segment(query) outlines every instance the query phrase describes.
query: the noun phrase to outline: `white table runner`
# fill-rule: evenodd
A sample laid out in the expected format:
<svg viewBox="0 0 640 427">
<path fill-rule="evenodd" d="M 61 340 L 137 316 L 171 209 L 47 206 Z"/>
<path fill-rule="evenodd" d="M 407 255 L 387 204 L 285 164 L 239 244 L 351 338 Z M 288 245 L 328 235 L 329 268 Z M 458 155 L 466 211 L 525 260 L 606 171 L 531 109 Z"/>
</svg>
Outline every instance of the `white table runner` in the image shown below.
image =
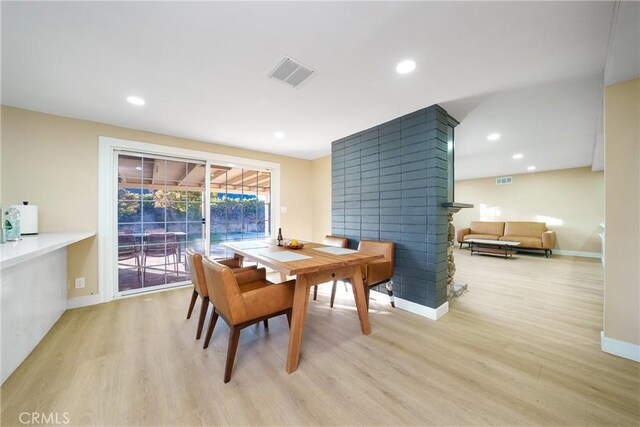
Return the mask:
<svg viewBox="0 0 640 427">
<path fill-rule="evenodd" d="M 300 260 L 309 259 L 313 257 L 305 255 L 293 252 L 294 251 L 259 251 L 258 254 L 271 258 L 277 261 L 284 262 L 296 261 Z"/>
<path fill-rule="evenodd" d="M 321 247 L 319 248 L 314 248 L 314 251 L 315 250 L 335 255 L 342 255 L 349 254 L 357 252 L 356 250 L 346 248 L 334 247 Z"/>
</svg>

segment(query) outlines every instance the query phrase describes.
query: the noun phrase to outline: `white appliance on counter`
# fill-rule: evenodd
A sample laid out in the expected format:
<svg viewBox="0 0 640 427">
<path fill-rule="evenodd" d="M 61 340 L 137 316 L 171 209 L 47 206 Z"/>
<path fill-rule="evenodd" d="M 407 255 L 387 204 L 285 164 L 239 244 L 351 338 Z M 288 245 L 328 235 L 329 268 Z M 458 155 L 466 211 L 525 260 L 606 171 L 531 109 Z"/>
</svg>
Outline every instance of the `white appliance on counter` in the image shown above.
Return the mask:
<svg viewBox="0 0 640 427">
<path fill-rule="evenodd" d="M 15 208 L 19 211 L 20 215 L 20 229 L 22 235 L 31 235 L 38 234 L 38 205 L 28 205 L 29 201 L 24 201 L 22 205 L 12 205 L 11 207 Z"/>
</svg>

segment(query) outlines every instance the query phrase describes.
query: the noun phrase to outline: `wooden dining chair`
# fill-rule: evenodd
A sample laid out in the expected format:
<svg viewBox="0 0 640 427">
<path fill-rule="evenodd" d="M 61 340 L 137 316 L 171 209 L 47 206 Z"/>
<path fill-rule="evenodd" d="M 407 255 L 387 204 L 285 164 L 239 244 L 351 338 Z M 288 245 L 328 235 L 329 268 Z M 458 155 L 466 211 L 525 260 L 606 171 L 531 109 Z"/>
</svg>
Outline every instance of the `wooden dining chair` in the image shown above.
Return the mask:
<svg viewBox="0 0 640 427">
<path fill-rule="evenodd" d="M 230 329 L 224 378 L 225 383 L 230 381 L 241 330 L 249 326 L 273 317 L 286 314 L 290 326 L 295 283 L 294 279 L 277 285 L 266 280 L 266 270 L 263 268 L 247 271 L 234 275 L 230 268 L 226 266 L 209 259 L 204 259 L 203 264 L 209 296 L 214 306 L 213 314 L 208 328 L 204 348 L 208 346 L 218 317 L 222 317 L 225 322 L 229 325 Z M 245 290 L 248 286 L 254 289 Z"/>
<path fill-rule="evenodd" d="M 369 303 L 370 289 L 375 286 L 384 284 L 390 299 L 391 306 L 395 308 L 395 304 L 393 294 L 393 283 L 392 279 L 394 272 L 394 266 L 395 246 L 394 242 L 382 241 L 361 240 L 357 249 L 360 251 L 384 255 L 384 258 L 362 265 L 363 282 L 365 291 L 365 295 L 368 309 Z"/>
<path fill-rule="evenodd" d="M 324 245 L 342 248 L 347 248 L 348 244 L 348 240 L 347 238 L 329 235 L 326 235 L 323 241 Z M 330 306 L 333 307 L 334 303 L 337 285 L 337 281 L 333 281 L 332 292 L 331 290 Z M 318 285 L 314 285 L 313 300 L 317 300 L 317 295 Z M 345 287 L 346 290 L 346 284 Z"/>
<path fill-rule="evenodd" d="M 210 302 L 202 263 L 203 255 L 192 248 L 188 248 L 186 252 L 186 259 L 192 283 L 194 287 L 191 298 L 187 315 L 187 319 L 190 319 L 192 312 L 199 295 L 202 300 L 196 335 L 196 339 L 200 339 L 206 316 Z M 257 268 L 254 266 L 242 267 L 237 258 L 223 259 L 217 262 L 229 266 L 235 274 Z"/>
<path fill-rule="evenodd" d="M 372 287 L 384 284 L 390 299 L 391 306 L 395 308 L 393 292 L 393 283 L 395 246 L 393 242 L 363 240 L 359 242 L 358 250 L 361 251 L 383 255 L 383 259 L 376 260 L 366 264 L 361 265 L 362 278 L 365 292 L 366 303 L 368 309 L 369 303 L 370 291 Z M 351 282 L 346 279 L 345 282 Z"/>
</svg>

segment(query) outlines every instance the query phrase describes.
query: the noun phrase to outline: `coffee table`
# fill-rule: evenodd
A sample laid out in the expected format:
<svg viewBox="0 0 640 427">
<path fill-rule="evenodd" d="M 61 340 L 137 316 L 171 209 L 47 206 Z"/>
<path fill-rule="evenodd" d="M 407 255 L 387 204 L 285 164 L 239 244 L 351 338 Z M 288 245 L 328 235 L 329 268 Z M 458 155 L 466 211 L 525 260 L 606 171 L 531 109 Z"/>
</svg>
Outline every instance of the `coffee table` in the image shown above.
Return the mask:
<svg viewBox="0 0 640 427">
<path fill-rule="evenodd" d="M 512 257 L 517 251 L 512 248 L 520 245 L 520 242 L 510 241 L 506 241 L 483 239 L 468 239 L 463 242 L 470 243 L 471 255 L 475 253 L 482 254 L 504 256 L 505 259 Z"/>
</svg>

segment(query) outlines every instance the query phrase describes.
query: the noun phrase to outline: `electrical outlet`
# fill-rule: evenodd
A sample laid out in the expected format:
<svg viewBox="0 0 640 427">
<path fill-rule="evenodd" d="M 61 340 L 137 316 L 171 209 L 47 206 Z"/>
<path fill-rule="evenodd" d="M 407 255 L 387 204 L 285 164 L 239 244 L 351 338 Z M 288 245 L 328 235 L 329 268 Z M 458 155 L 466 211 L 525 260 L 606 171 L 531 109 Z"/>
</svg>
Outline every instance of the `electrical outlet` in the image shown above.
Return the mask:
<svg viewBox="0 0 640 427">
<path fill-rule="evenodd" d="M 78 277 L 80 278 L 75 278 L 75 289 L 78 289 L 85 288 L 85 278 L 83 277 Z"/>
</svg>

